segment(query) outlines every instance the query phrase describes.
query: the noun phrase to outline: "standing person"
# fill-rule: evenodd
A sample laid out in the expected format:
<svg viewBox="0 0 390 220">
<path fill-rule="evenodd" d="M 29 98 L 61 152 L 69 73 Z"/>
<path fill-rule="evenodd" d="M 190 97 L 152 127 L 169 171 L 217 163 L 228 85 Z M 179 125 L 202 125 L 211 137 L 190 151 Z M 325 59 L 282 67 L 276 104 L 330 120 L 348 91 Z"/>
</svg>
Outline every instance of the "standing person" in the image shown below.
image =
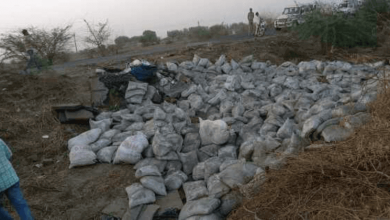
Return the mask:
<svg viewBox="0 0 390 220">
<path fill-rule="evenodd" d="M 29 60 L 25 69 L 24 70 L 25 73 L 30 74 L 30 70 L 29 70 L 34 64 L 40 72 L 41 69 L 41 66 L 38 60 L 37 51 L 36 49 L 32 47 L 31 37 L 27 30 L 23 28 L 22 33 L 24 36 L 24 42 L 27 54 L 29 55 Z"/>
<path fill-rule="evenodd" d="M 261 22 L 261 19 L 258 12 L 257 11 L 254 18 L 254 22 L 253 22 L 255 26 L 255 34 L 254 34 L 255 36 L 259 35 L 260 26 Z"/>
<path fill-rule="evenodd" d="M 251 7 L 250 9 L 250 13 L 249 11 L 247 18 L 248 16 L 249 26 L 249 35 L 253 35 L 253 24 L 254 14 Z"/>
<path fill-rule="evenodd" d="M 19 179 L 10 161 L 12 156 L 12 153 L 6 144 L 0 138 L 0 198 L 3 198 L 4 195 L 6 195 L 18 214 L 21 220 L 33 220 L 33 217 L 25 199 L 23 197 L 19 184 Z M 3 220 L 14 220 L 9 214 L 3 207 L 3 203 L 0 203 L 0 219 Z"/>
</svg>

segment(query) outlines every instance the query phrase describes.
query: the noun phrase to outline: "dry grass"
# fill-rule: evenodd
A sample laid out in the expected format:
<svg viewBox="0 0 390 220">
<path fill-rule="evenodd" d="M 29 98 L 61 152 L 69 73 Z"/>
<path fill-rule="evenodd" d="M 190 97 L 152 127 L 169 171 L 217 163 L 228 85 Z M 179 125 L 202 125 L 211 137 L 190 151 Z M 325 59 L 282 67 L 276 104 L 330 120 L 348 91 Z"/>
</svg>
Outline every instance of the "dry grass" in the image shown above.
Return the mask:
<svg viewBox="0 0 390 220">
<path fill-rule="evenodd" d="M 61 152 L 67 148 L 62 148 L 68 137 L 65 135 L 63 127 L 57 118 L 55 112 L 52 111 L 51 106 L 55 104 L 71 102 L 71 98 L 67 97 L 66 93 L 77 90 L 65 78 L 61 79 L 52 77 L 59 80 L 50 80 L 50 78 L 43 78 L 35 76 L 30 76 L 26 77 L 20 76 L 13 76 L 14 82 L 13 87 L 1 96 L 0 101 L 5 105 L 0 107 L 0 135 L 12 144 L 17 145 L 17 150 L 27 156 L 36 152 L 42 153 L 46 156 L 54 156 Z M 41 138 L 44 135 L 49 135 L 48 139 Z"/>
<path fill-rule="evenodd" d="M 375 102 L 369 104 L 370 113 L 373 119 L 369 123 L 359 128 L 348 140 L 337 143 L 329 147 L 304 151 L 299 157 L 289 158 L 286 167 L 280 170 L 273 170 L 266 174 L 266 180 L 262 180 L 257 176 L 258 180 L 252 181 L 253 190 L 253 198 L 246 200 L 240 208 L 232 212 L 228 219 L 336 219 L 367 219 L 390 218 L 390 209 L 388 205 L 390 201 L 390 165 L 389 161 L 390 147 L 390 91 L 388 81 L 383 80 L 382 89 Z M 262 185 L 260 181 L 265 181 Z"/>
</svg>

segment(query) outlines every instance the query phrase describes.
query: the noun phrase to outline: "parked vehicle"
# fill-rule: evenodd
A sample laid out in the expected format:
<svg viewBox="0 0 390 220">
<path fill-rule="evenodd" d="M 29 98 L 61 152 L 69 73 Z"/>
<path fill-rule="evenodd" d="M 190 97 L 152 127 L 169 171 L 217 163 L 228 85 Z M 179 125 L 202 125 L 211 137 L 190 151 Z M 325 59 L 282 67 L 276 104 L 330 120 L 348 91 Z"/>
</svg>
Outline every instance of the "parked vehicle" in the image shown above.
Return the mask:
<svg viewBox="0 0 390 220">
<path fill-rule="evenodd" d="M 359 9 L 362 5 L 363 1 L 361 0 L 344 0 L 343 2 L 338 5 L 333 9 L 333 13 L 342 13 L 346 16 L 354 16 Z"/>
<path fill-rule="evenodd" d="M 305 14 L 312 11 L 316 9 L 316 5 L 312 4 L 308 4 L 300 5 L 296 4 L 296 5 L 289 6 L 285 8 L 284 9 L 283 14 L 277 17 L 277 18 L 274 22 L 274 26 L 276 30 L 280 30 L 283 28 L 285 28 L 301 24 L 305 22 L 304 17 Z"/>
</svg>

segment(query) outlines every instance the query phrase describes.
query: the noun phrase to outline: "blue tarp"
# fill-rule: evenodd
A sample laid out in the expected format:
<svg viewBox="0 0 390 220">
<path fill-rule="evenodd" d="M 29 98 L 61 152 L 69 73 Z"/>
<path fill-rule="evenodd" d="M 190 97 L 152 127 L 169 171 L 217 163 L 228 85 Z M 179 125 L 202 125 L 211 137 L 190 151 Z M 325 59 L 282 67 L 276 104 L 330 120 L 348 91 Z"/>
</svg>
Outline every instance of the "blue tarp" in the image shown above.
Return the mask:
<svg viewBox="0 0 390 220">
<path fill-rule="evenodd" d="M 131 67 L 131 74 L 137 78 L 135 79 L 142 81 L 146 81 L 154 77 L 156 70 L 157 72 L 157 68 L 156 66 L 152 66 L 143 64 L 142 65 L 133 67 Z"/>
</svg>

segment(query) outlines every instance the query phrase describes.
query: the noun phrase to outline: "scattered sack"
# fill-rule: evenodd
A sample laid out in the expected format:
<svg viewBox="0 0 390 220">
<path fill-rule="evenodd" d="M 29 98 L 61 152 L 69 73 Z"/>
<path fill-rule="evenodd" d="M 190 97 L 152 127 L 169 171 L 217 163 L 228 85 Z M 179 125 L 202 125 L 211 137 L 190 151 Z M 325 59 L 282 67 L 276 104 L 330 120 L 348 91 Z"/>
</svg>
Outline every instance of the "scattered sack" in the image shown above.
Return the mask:
<svg viewBox="0 0 390 220">
<path fill-rule="evenodd" d="M 220 145 L 226 143 L 229 138 L 230 132 L 229 134 L 227 123 L 222 120 L 217 120 L 213 121 L 209 120 L 203 120 L 199 118 L 200 125 L 200 129 L 199 131 L 202 143 L 202 145 L 206 145 L 213 144 Z"/>
<path fill-rule="evenodd" d="M 246 141 L 242 143 L 239 150 L 239 154 L 238 158 L 240 159 L 244 158 L 246 160 L 250 160 L 252 157 L 254 150 L 254 140 L 252 139 L 247 141 Z"/>
<path fill-rule="evenodd" d="M 176 64 L 171 62 L 167 62 L 166 64 L 169 71 L 175 72 L 176 73 L 178 69 L 177 65 Z"/>
<path fill-rule="evenodd" d="M 115 152 L 118 148 L 117 146 L 112 146 L 110 147 L 105 147 L 98 151 L 97 154 L 97 158 L 100 162 L 107 163 L 111 163 L 113 159 L 113 156 Z"/>
<path fill-rule="evenodd" d="M 179 161 L 168 161 L 165 168 L 168 171 L 172 170 L 178 171 L 182 170 L 182 163 Z"/>
<path fill-rule="evenodd" d="M 160 176 L 145 176 L 140 179 L 140 181 L 144 187 L 145 187 L 153 191 L 157 194 L 160 195 L 165 196 L 167 195 L 166 188 L 164 184 L 164 179 Z"/>
<path fill-rule="evenodd" d="M 181 211 L 179 216 L 179 220 L 184 220 L 192 216 L 199 215 L 206 215 L 210 214 L 215 210 L 217 209 L 220 204 L 221 203 L 219 199 L 206 197 L 198 200 L 192 201 L 188 201 L 183 207 Z"/>
<path fill-rule="evenodd" d="M 218 153 L 218 157 L 222 159 L 232 158 L 233 159 L 237 159 L 237 148 L 235 146 L 229 145 L 231 146 L 226 146 L 219 149 Z"/>
<path fill-rule="evenodd" d="M 155 158 L 146 158 L 141 160 L 133 167 L 136 171 L 137 170 L 142 167 L 150 165 L 156 165 L 156 166 L 159 170 L 160 173 L 162 173 L 167 165 L 167 161 L 163 160 L 159 160 Z"/>
<path fill-rule="evenodd" d="M 84 145 L 88 145 L 94 142 L 98 139 L 102 132 L 103 131 L 99 128 L 97 128 L 85 132 L 75 137 L 70 139 L 68 142 L 68 150 L 71 150 L 73 146 L 77 145 L 81 146 Z"/>
<path fill-rule="evenodd" d="M 129 207 L 131 208 L 135 207 L 139 205 L 145 204 L 152 203 L 156 201 L 155 194 L 152 190 L 147 189 L 144 187 L 139 183 L 135 183 L 125 189 L 128 195 L 129 201 Z"/>
<path fill-rule="evenodd" d="M 219 168 L 219 172 L 221 172 L 225 169 L 231 165 L 238 163 L 240 163 L 241 160 L 238 160 L 228 159 L 226 160 L 221 164 Z"/>
<path fill-rule="evenodd" d="M 194 180 L 203 180 L 205 175 L 205 162 L 201 162 L 199 163 L 194 167 L 192 172 L 192 176 Z"/>
<path fill-rule="evenodd" d="M 112 114 L 114 113 L 110 111 L 108 112 L 102 112 L 98 115 L 96 116 L 95 121 L 99 121 L 105 119 L 110 119 Z"/>
<path fill-rule="evenodd" d="M 95 121 L 91 119 L 89 120 L 90 128 L 92 129 L 99 128 L 103 131 L 101 132 L 105 132 L 109 130 L 111 125 L 113 121 L 113 119 L 104 119 L 99 121 Z"/>
<path fill-rule="evenodd" d="M 219 168 L 223 161 L 224 160 L 218 157 L 213 157 L 208 159 L 203 163 L 205 164 L 204 175 L 204 180 L 207 181 L 208 181 L 208 178 L 214 174 L 219 172 Z"/>
<path fill-rule="evenodd" d="M 240 196 L 240 193 L 236 191 L 233 191 L 225 195 L 221 198 L 221 204 L 218 209 L 218 210 L 222 215 L 226 216 L 234 209 L 241 204 L 242 204 L 243 198 L 241 194 Z"/>
<path fill-rule="evenodd" d="M 296 128 L 295 125 L 291 119 L 287 119 L 283 125 L 278 131 L 276 136 L 282 139 L 290 138 L 292 134 Z"/>
<path fill-rule="evenodd" d="M 88 145 L 74 145 L 71 150 L 69 156 L 70 160 L 70 164 L 69 169 L 80 166 L 84 166 L 94 164 L 96 163 L 96 158 L 97 160 L 96 154 L 92 151 L 90 146 Z"/>
<path fill-rule="evenodd" d="M 201 143 L 200 136 L 198 132 L 196 133 L 187 133 L 185 136 L 183 144 L 184 145 L 182 151 L 180 152 L 184 153 L 187 153 L 191 151 L 196 150 L 198 149 Z"/>
<path fill-rule="evenodd" d="M 222 216 L 218 213 L 214 213 L 216 212 L 206 215 L 195 215 L 188 218 L 185 220 L 223 220 Z"/>
<path fill-rule="evenodd" d="M 103 148 L 106 147 L 112 143 L 111 140 L 105 139 L 101 139 L 99 140 L 94 143 L 90 145 L 92 150 L 92 151 L 97 152 Z"/>
<path fill-rule="evenodd" d="M 342 141 L 346 140 L 352 133 L 353 135 L 353 129 L 347 128 L 337 125 L 331 125 L 327 127 L 322 131 L 321 135 L 324 140 L 329 143 L 329 142 Z"/>
<path fill-rule="evenodd" d="M 120 133 L 120 130 L 112 129 L 110 130 L 109 130 L 105 132 L 101 135 L 100 139 L 105 139 L 112 140 L 112 138 L 116 135 Z"/>
<path fill-rule="evenodd" d="M 140 161 L 142 157 L 141 155 L 144 149 L 149 145 L 148 141 L 143 133 L 139 132 L 138 133 L 138 134 L 127 138 L 122 142 L 117 151 L 114 160 L 114 164 L 123 163 L 135 164 Z"/>
<path fill-rule="evenodd" d="M 228 186 L 221 182 L 217 174 L 215 174 L 210 177 L 209 178 L 207 182 L 207 188 L 209 193 L 209 197 L 216 198 L 220 198 L 224 195 L 228 193 L 229 193 L 230 189 Z"/>
<path fill-rule="evenodd" d="M 189 182 L 184 183 L 183 188 L 183 189 L 185 193 L 187 202 L 190 201 L 195 200 L 208 195 L 208 190 L 207 190 L 205 182 L 201 180 L 197 181 Z"/>
<path fill-rule="evenodd" d="M 157 156 L 163 156 L 168 154 L 169 152 L 174 151 L 180 151 L 182 146 L 183 140 L 183 138 L 179 135 L 175 133 L 163 134 L 158 130 L 157 130 L 153 138 L 152 144 L 153 148 L 153 153 Z"/>
<path fill-rule="evenodd" d="M 141 167 L 138 169 L 137 170 L 135 174 L 135 177 L 138 178 L 146 176 L 161 176 L 161 174 L 159 170 L 156 165 L 149 165 Z"/>
<path fill-rule="evenodd" d="M 298 154 L 298 153 L 303 151 L 305 147 L 309 146 L 310 144 L 310 143 L 306 138 L 302 138 L 302 137 L 294 133 L 293 132 L 292 138 L 291 136 L 290 142 L 287 148 L 284 152 L 285 155 L 294 154 Z"/>
<path fill-rule="evenodd" d="M 112 142 L 123 142 L 127 137 L 132 136 L 135 134 L 133 131 L 129 131 L 127 132 L 119 133 L 112 137 Z"/>
<path fill-rule="evenodd" d="M 242 184 L 246 184 L 246 178 L 249 177 L 253 177 L 256 172 L 258 168 L 257 166 L 251 163 L 238 163 L 231 165 L 226 168 L 221 172 L 218 175 L 220 180 L 225 184 L 231 188 L 233 188 Z"/>
<path fill-rule="evenodd" d="M 182 162 L 183 166 L 183 171 L 188 175 L 192 173 L 193 169 L 198 163 L 197 151 L 195 150 L 187 153 L 179 153 L 180 157 L 180 161 Z"/>
<path fill-rule="evenodd" d="M 316 115 L 311 117 L 304 122 L 302 130 L 302 137 L 306 138 L 307 137 L 308 137 L 324 122 L 332 118 L 332 111 L 330 110 L 326 110 Z"/>
<path fill-rule="evenodd" d="M 188 180 L 188 176 L 183 172 L 179 170 L 177 170 L 167 175 L 164 180 L 165 185 L 167 189 L 168 190 L 170 191 L 178 189 Z"/>
</svg>

